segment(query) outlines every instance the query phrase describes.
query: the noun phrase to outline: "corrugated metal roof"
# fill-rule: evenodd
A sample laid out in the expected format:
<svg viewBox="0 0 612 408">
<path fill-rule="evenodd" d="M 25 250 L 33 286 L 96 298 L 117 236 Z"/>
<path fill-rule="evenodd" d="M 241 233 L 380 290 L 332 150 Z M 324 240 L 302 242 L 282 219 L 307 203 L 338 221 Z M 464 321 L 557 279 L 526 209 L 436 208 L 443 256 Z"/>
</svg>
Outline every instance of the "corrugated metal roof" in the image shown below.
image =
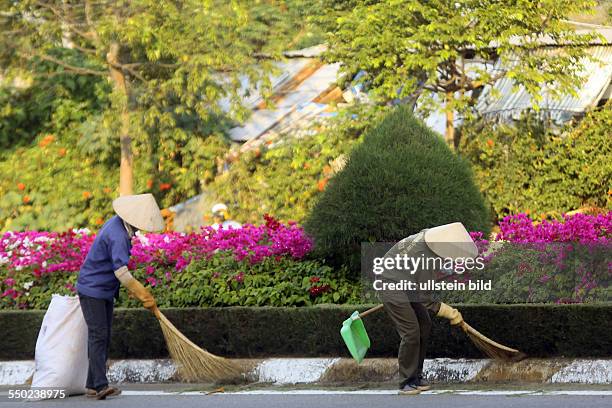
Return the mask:
<svg viewBox="0 0 612 408">
<path fill-rule="evenodd" d="M 272 92 L 275 92 L 282 87 L 310 63 L 313 60 L 309 58 L 292 58 L 276 63 L 279 73 L 270 76 L 270 80 L 272 85 Z M 258 89 L 251 84 L 247 76 L 240 77 L 241 87 L 239 94 L 244 95 L 242 99 L 242 105 L 249 109 L 254 109 L 259 104 L 264 101 Z M 226 97 L 219 102 L 219 105 L 224 112 L 230 111 L 230 100 Z"/>
<path fill-rule="evenodd" d="M 294 88 L 283 91 L 283 95 L 275 101 L 275 105 L 273 109 L 255 109 L 249 119 L 241 126 L 233 128 L 229 131 L 230 138 L 234 141 L 243 142 L 257 137 L 279 124 L 279 122 L 296 110 L 312 101 L 329 88 L 332 84 L 336 82 L 340 64 L 331 64 L 320 66 Z M 313 62 L 316 60 L 309 60 Z"/>
<path fill-rule="evenodd" d="M 575 115 L 582 112 L 591 107 L 595 106 L 607 89 L 612 78 L 612 47 L 607 46 L 591 47 L 589 51 L 596 61 L 585 60 L 585 69 L 582 74 L 585 80 L 578 90 L 576 96 L 566 95 L 556 99 L 544 90 L 542 94 L 543 99 L 538 104 L 540 110 L 553 120 L 559 122 L 564 122 L 571 119 Z M 495 83 L 494 87 L 486 87 L 478 101 L 476 107 L 480 114 L 484 116 L 494 116 L 506 119 L 518 119 L 523 111 L 532 109 L 532 99 L 530 94 L 522 87 L 515 89 L 511 78 L 504 77 Z M 493 89 L 497 91 L 499 97 L 494 96 Z"/>
</svg>

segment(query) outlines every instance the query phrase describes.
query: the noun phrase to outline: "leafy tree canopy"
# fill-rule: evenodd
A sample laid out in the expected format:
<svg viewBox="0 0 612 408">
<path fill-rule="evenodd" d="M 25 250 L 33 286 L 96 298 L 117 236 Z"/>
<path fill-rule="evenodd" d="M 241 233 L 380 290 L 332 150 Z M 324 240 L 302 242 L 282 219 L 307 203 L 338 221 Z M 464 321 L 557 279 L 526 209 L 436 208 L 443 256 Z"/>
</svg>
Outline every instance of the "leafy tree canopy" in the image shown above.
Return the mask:
<svg viewBox="0 0 612 408">
<path fill-rule="evenodd" d="M 342 62 L 344 71 L 352 76 L 361 69 L 367 73 L 359 80 L 367 83 L 381 101 L 420 97 L 420 104 L 426 109 L 438 106 L 441 101 L 446 101 L 447 121 L 447 141 L 454 141 L 453 112 L 466 112 L 471 103 L 472 91 L 476 91 L 504 76 L 511 77 L 515 84 L 524 86 L 537 103 L 544 85 L 553 94 L 573 92 L 580 79 L 581 60 L 586 54 L 585 46 L 596 39 L 596 34 L 579 34 L 565 20 L 569 14 L 587 12 L 596 2 L 589 0 L 503 0 L 403 0 L 391 1 L 354 0 L 340 2 L 335 11 L 334 20 L 320 16 L 330 26 L 328 61 Z M 493 69 L 469 61 L 490 62 L 499 59 L 502 64 Z M 552 51 L 544 46 L 553 45 L 572 45 Z"/>
</svg>

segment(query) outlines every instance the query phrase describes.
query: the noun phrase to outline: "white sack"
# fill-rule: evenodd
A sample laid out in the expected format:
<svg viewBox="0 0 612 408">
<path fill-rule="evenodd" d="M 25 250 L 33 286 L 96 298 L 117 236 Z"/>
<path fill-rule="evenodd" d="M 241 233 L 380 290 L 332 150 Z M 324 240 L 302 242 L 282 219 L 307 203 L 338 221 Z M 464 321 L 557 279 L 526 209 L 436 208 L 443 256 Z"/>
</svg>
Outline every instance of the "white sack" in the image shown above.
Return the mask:
<svg viewBox="0 0 612 408">
<path fill-rule="evenodd" d="M 51 303 L 44 317 L 37 341 L 35 352 L 35 370 L 32 381 L 32 388 L 60 389 L 65 391 L 66 395 L 84 393 L 88 369 L 87 346 L 87 328 L 80 305 L 78 297 L 64 296 L 53 294 Z"/>
</svg>

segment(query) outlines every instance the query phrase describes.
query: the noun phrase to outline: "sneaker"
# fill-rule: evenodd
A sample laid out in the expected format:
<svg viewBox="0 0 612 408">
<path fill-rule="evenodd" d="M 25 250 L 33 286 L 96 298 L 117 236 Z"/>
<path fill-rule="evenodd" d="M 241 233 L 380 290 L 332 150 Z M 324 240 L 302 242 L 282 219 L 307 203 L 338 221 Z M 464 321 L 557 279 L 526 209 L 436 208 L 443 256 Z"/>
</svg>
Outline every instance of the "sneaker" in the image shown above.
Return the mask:
<svg viewBox="0 0 612 408">
<path fill-rule="evenodd" d="M 420 375 L 416 382 L 416 386 L 418 390 L 422 391 L 426 391 L 430 389 L 431 388 L 431 384 L 422 377 Z"/>
<path fill-rule="evenodd" d="M 87 388 L 86 391 L 86 397 L 89 398 L 95 398 L 97 394 L 96 390 L 94 389 Z"/>
<path fill-rule="evenodd" d="M 404 386 L 404 387 L 399 390 L 398 394 L 401 395 L 416 395 L 420 393 L 421 391 L 418 387 L 416 383 L 409 383 L 405 385 Z"/>
<path fill-rule="evenodd" d="M 119 388 L 115 387 L 107 386 L 101 390 L 96 393 L 96 397 L 95 398 L 99 400 L 103 400 L 107 398 L 108 397 L 117 396 L 121 394 L 121 390 Z"/>
</svg>

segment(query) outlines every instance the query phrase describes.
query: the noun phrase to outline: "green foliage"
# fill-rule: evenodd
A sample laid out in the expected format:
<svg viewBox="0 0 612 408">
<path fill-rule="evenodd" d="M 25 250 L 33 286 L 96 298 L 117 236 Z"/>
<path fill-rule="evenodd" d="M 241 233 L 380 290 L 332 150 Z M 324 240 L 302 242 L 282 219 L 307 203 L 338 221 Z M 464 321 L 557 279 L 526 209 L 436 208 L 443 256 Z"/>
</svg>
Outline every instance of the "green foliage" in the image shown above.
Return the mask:
<svg viewBox="0 0 612 408">
<path fill-rule="evenodd" d="M 282 258 L 277 260 L 270 258 L 252 266 L 246 261 L 235 261 L 232 255 L 218 255 L 208 260 L 193 262 L 184 271 L 174 274 L 172 282 L 152 289 L 159 306 L 166 307 L 239 306 L 304 306 L 323 303 L 350 303 L 359 301 L 360 286 L 347 279 L 345 270 L 335 270 L 317 261 L 298 261 Z M 310 293 L 313 287 L 324 287 L 325 291 Z M 140 306 L 140 302 L 136 300 L 124 304 L 136 307 Z M 134 276 L 146 276 L 143 270 Z"/>
<path fill-rule="evenodd" d="M 335 264 L 348 264 L 357 271 L 361 242 L 396 241 L 429 227 L 460 221 L 470 230 L 489 231 L 489 215 L 481 195 L 473 181 L 472 173 L 467 162 L 452 153 L 441 138 L 414 117 L 406 106 L 400 106 L 366 134 L 363 143 L 354 149 L 344 170 L 332 179 L 305 224 L 305 229 L 315 240 L 315 245 L 320 253 Z"/>
<path fill-rule="evenodd" d="M 77 76 L 61 71 L 56 72 L 51 76 L 42 75 L 50 69 L 50 63 L 44 63 L 34 67 L 32 73 L 27 73 L 18 79 L 12 78 L 6 78 L 0 82 L 0 157 L 12 148 L 19 146 L 26 147 L 43 131 L 53 132 L 65 127 L 69 120 L 83 121 L 90 112 L 108 108 L 109 102 L 106 96 L 110 90 L 108 83 L 99 78 L 91 76 Z M 63 54 L 71 55 L 72 59 L 78 58 L 68 50 Z"/>
<path fill-rule="evenodd" d="M 109 78 L 120 88 L 115 77 L 111 77 L 109 68 L 117 69 L 134 87 L 128 90 L 133 98 L 128 102 L 154 108 L 160 121 L 168 120 L 171 113 L 183 114 L 187 111 L 206 119 L 211 111 L 219 111 L 217 103 L 222 97 L 228 97 L 236 113 L 241 110 L 239 80 L 242 75 L 248 76 L 253 83 L 262 80 L 260 90 L 265 93 L 270 87 L 265 75 L 271 70 L 271 64 L 258 60 L 258 53 L 277 58 L 289 35 L 300 27 L 291 21 L 281 3 L 271 2 L 226 2 L 222 1 L 166 3 L 148 0 L 99 2 L 76 1 L 65 7 L 54 1 L 25 1 L 4 5 L 3 22 L 0 27 L 6 34 L 2 41 L 9 51 L 2 54 L 1 64 L 14 70 L 29 69 L 41 62 L 51 64 L 50 71 L 65 70 L 78 75 L 95 75 Z M 117 101 L 117 109 L 124 102 Z"/>
<path fill-rule="evenodd" d="M 252 306 L 305 306 L 324 303 L 354 303 L 359 301 L 362 286 L 346 277 L 346 270 L 334 270 L 318 261 L 300 261 L 283 258 L 269 258 L 260 263 L 252 265 L 247 261 L 236 261 L 231 254 L 218 253 L 209 259 L 194 261 L 183 271 L 158 270 L 149 276 L 145 267 L 132 272 L 133 276 L 144 283 L 146 278 L 155 279 L 153 287 L 149 286 L 158 304 L 162 307 Z M 57 293 L 67 295 L 72 294 L 70 287 L 75 287 L 77 274 L 56 272 L 43 275 L 28 291 L 26 308 L 37 309 L 44 309 L 48 307 L 52 294 Z M 125 290 L 121 290 L 119 299 L 115 304 L 120 307 L 141 307 L 141 302 L 129 296 Z M 14 274 L 18 286 L 27 285 L 31 275 L 27 274 Z M 11 302 L 10 297 L 4 297 L 0 303 L 0 309 L 17 307 Z"/>
<path fill-rule="evenodd" d="M 461 1 L 449 0 L 424 1 L 418 0 L 380 1 L 365 0 L 361 1 L 343 1 L 333 9 L 338 16 L 330 22 L 328 62 L 342 62 L 342 70 L 351 76 L 363 69 L 366 73 L 360 81 L 365 82 L 381 100 L 388 100 L 420 97 L 421 106 L 427 109 L 439 106 L 440 101 L 446 100 L 446 111 L 466 112 L 471 103 L 469 91 L 476 90 L 504 75 L 512 79 L 515 84 L 524 86 L 536 103 L 541 97 L 542 86 L 546 85 L 549 92 L 561 94 L 573 92 L 580 79 L 578 74 L 582 66 L 580 58 L 586 55 L 586 47 L 596 35 L 590 34 L 577 34 L 571 26 L 564 21 L 569 14 L 587 11 L 596 3 L 591 0 L 550 0 L 533 2 L 488 0 L 482 1 L 465 0 Z M 505 63 L 502 71 L 493 72 L 477 65 L 465 64 L 467 58 L 483 61 L 493 61 L 498 58 Z M 561 52 L 540 52 L 543 37 L 553 38 L 558 44 L 574 44 Z"/>
<path fill-rule="evenodd" d="M 116 164 L 119 160 L 119 144 L 112 110 L 108 110 L 108 83 L 98 78 L 63 74 L 42 81 L 35 80 L 25 89 L 0 88 L 5 92 L 2 111 L 8 114 L 0 118 L 0 139 L 5 145 L 0 155 L 0 171 L 3 175 L 0 181 L 0 231 L 31 229 L 63 231 L 75 227 L 87 227 L 95 230 L 113 213 L 109 203 L 117 196 L 117 179 Z M 203 123 L 184 120 L 171 130 L 177 137 L 166 137 L 162 144 L 153 132 L 149 144 L 139 140 L 134 144 L 135 168 L 135 191 L 155 193 L 162 206 L 170 205 L 199 193 L 203 182 L 210 181 L 215 173 L 215 157 L 224 155 L 227 148 L 224 138 Z"/>
<path fill-rule="evenodd" d="M 105 79 L 109 85 L 104 89 L 111 105 L 85 126 L 94 145 L 83 144 L 88 152 L 101 153 L 100 158 L 106 162 L 114 158 L 119 163 L 116 139 L 124 138 L 124 157 L 132 152 L 149 163 L 136 163 L 141 167 L 148 166 L 151 183 L 160 183 L 162 192 L 177 184 L 183 188 L 163 193 L 171 201 L 178 201 L 199 192 L 201 180 L 211 179 L 214 174 L 205 174 L 207 166 L 193 163 L 212 159 L 225 147 L 218 140 L 226 121 L 218 118 L 244 119 L 248 111 L 242 104 L 242 98 L 252 90 L 242 89 L 242 83 L 247 77 L 265 99 L 269 95 L 271 86 L 269 76 L 288 41 L 302 28 L 291 18 L 297 11 L 288 9 L 283 1 L 264 2 L 188 1 L 173 3 L 144 0 L 110 2 L 74 1 L 67 5 L 52 1 L 1 2 L 2 20 L 0 24 L 0 67 L 10 78 L 35 77 L 52 77 L 69 73 L 70 79 L 98 77 Z M 130 171 L 123 176 L 123 193 L 129 193 Z M 4 114 L 18 119 L 24 115 L 20 109 L 8 110 Z"/>
<path fill-rule="evenodd" d="M 108 203 L 115 195 L 115 185 L 112 171 L 97 163 L 96 156 L 81 151 L 76 147 L 81 135 L 79 125 L 91 115 L 108 106 L 108 101 L 105 97 L 108 85 L 100 79 L 63 74 L 31 83 L 27 89 L 3 88 L 24 105 L 15 105 L 16 100 L 4 100 L 4 110 L 19 112 L 2 123 L 2 139 L 7 145 L 0 157 L 0 172 L 4 175 L 0 180 L 0 230 L 46 229 L 51 230 L 65 230 L 75 227 L 95 227 L 110 214 Z"/>
<path fill-rule="evenodd" d="M 134 158 L 134 193 L 152 191 L 162 206 L 174 204 L 199 193 L 216 175 L 216 158 L 224 156 L 228 146 L 223 134 L 233 119 L 243 119 L 246 112 L 240 101 L 245 91 L 240 89 L 241 80 L 247 77 L 265 98 L 270 90 L 268 75 L 273 69 L 272 64 L 288 44 L 305 43 L 314 39 L 302 30 L 300 0 L 285 2 L 208 2 L 190 1 L 170 4 L 141 0 L 126 2 L 70 2 L 69 6 L 47 1 L 1 2 L 0 37 L 0 64 L 4 80 L 0 92 L 0 166 L 4 176 L 0 182 L 0 192 L 5 198 L 0 205 L 0 230 L 25 228 L 63 230 L 68 227 L 94 227 L 110 214 L 109 200 L 116 196 L 121 133 L 129 134 Z M 123 92 L 116 76 L 109 76 L 112 67 L 128 84 Z M 127 108 L 129 118 L 128 129 L 122 128 L 121 113 Z M 114 47 L 119 47 L 115 63 L 109 59 Z M 221 102 L 230 106 L 228 110 L 221 109 Z M 36 144 L 46 139 L 44 149 Z M 12 88 L 12 84 L 26 85 L 22 88 Z"/>
<path fill-rule="evenodd" d="M 347 155 L 355 145 L 360 144 L 362 132 L 376 123 L 385 109 L 376 107 L 357 106 L 350 110 L 342 110 L 337 117 L 326 122 L 324 127 L 317 127 L 315 135 L 300 138 L 287 135 L 276 145 L 262 147 L 248 153 L 230 167 L 229 171 L 217 178 L 207 188 L 223 202 L 230 204 L 232 217 L 238 221 L 254 223 L 261 219 L 261 214 L 269 213 L 282 220 L 293 220 L 301 223 L 312 208 L 317 198 L 326 187 L 326 183 L 332 176 L 331 163 L 342 155 Z"/>
<path fill-rule="evenodd" d="M 491 123 L 486 121 L 476 121 L 466 124 L 461 131 L 461 152 L 472 164 L 477 182 L 496 215 L 500 219 L 507 215 L 524 212 L 536 219 L 547 217 L 559 217 L 562 213 L 588 206 L 612 209 L 612 197 L 610 189 L 612 182 L 612 140 L 610 136 L 612 125 L 612 105 L 607 105 L 590 113 L 574 128 L 568 126 L 561 135 L 556 135 L 542 123 L 529 117 L 517 122 L 515 126 Z"/>
</svg>

